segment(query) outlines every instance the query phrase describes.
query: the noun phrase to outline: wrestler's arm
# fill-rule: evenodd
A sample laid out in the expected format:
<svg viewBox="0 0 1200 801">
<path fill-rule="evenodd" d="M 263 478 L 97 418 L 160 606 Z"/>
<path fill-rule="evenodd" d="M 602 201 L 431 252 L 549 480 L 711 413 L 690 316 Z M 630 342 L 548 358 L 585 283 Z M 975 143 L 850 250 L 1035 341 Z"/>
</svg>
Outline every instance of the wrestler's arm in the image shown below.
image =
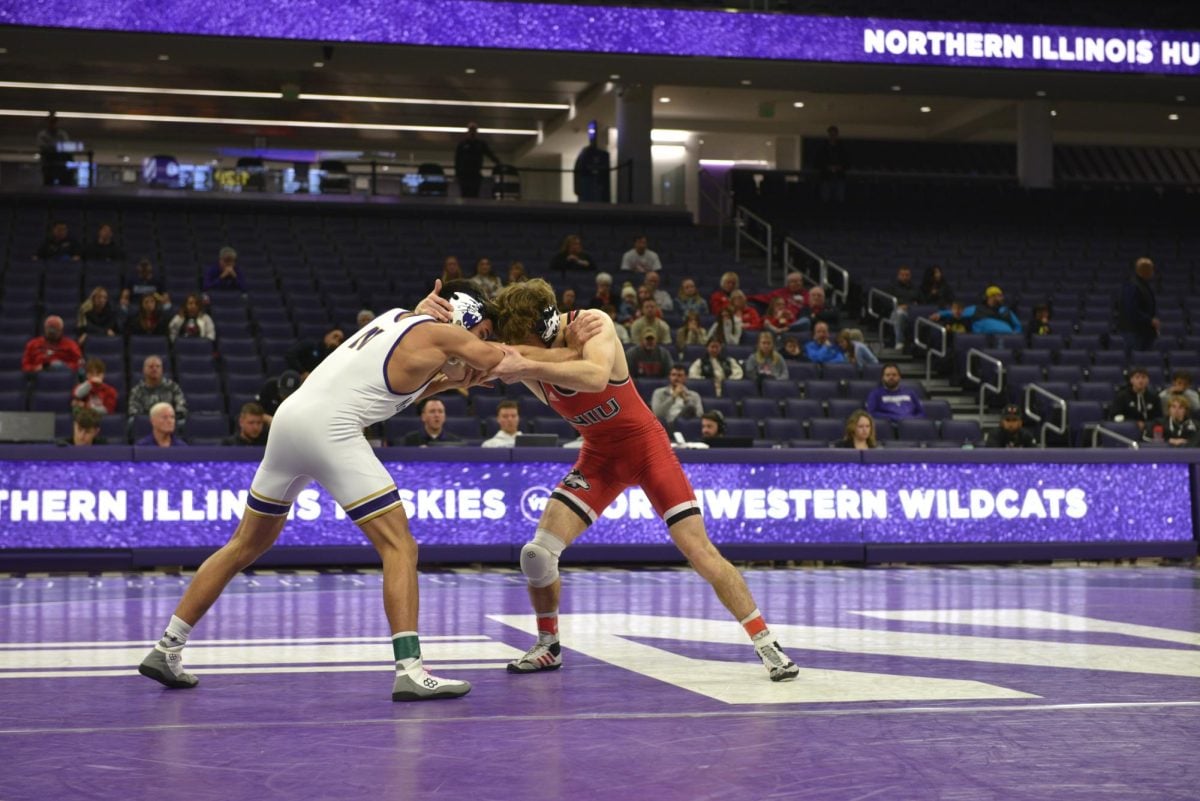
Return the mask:
<svg viewBox="0 0 1200 801">
<path fill-rule="evenodd" d="M 575 351 L 565 347 L 542 349 L 534 352 L 539 355 L 546 355 L 549 361 L 545 361 L 532 354 L 524 359 L 527 366 L 510 375 L 512 380 L 538 380 L 572 390 L 586 392 L 596 392 L 605 389 L 611 377 L 616 359 L 617 339 L 612 321 L 605 316 L 604 332 L 586 341 L 578 358 L 574 358 Z M 565 360 L 555 351 L 562 351 L 568 356 Z"/>
</svg>

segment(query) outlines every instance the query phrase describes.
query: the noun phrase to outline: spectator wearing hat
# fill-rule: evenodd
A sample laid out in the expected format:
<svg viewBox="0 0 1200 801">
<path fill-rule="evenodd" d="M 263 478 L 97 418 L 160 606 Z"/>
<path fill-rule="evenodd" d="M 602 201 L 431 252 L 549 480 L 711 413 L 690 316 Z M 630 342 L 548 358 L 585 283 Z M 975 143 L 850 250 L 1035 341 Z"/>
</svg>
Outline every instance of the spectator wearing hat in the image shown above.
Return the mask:
<svg viewBox="0 0 1200 801">
<path fill-rule="evenodd" d="M 663 268 L 657 253 L 652 250 L 648 249 L 647 237 L 643 234 L 638 234 L 634 239 L 632 248 L 623 255 L 620 270 L 626 272 L 647 273 L 658 272 Z"/>
<path fill-rule="evenodd" d="M 653 330 L 659 343 L 667 343 L 671 341 L 671 329 L 662 317 L 661 311 L 656 301 L 652 298 L 645 298 L 640 305 L 641 314 L 633 322 L 630 327 L 631 339 L 636 342 L 641 341 L 643 333 L 647 330 Z"/>
<path fill-rule="evenodd" d="M 703 405 L 700 394 L 687 388 L 686 383 L 688 375 L 684 367 L 679 364 L 670 368 L 667 386 L 655 389 L 651 397 L 651 407 L 655 415 L 670 425 L 679 417 L 693 418 L 703 414 Z"/>
<path fill-rule="evenodd" d="M 42 336 L 32 338 L 26 344 L 22 359 L 22 371 L 28 374 L 48 370 L 65 369 L 77 371 L 82 360 L 82 352 L 76 341 L 63 335 L 64 320 L 59 315 L 50 315 L 44 320 Z"/>
<path fill-rule="evenodd" d="M 265 411 L 259 403 L 249 402 L 242 405 L 238 419 L 238 429 L 235 434 L 223 440 L 221 444 L 227 446 L 249 446 L 262 447 L 266 445 L 269 431 L 265 418 Z"/>
<path fill-rule="evenodd" d="M 238 255 L 235 249 L 229 246 L 225 246 L 220 249 L 217 263 L 209 267 L 204 275 L 203 290 L 208 291 L 223 291 L 234 290 L 245 293 L 245 287 L 240 273 L 237 267 L 237 259 Z"/>
<path fill-rule="evenodd" d="M 887 363 L 883 367 L 881 374 L 881 385 L 871 392 L 867 399 L 866 410 L 876 419 L 896 421 L 907 419 L 923 418 L 926 416 L 918 392 L 910 387 L 902 385 L 900 368 L 894 363 Z"/>
<path fill-rule="evenodd" d="M 1021 410 L 1016 404 L 1010 404 L 1004 408 L 999 426 L 988 433 L 984 441 L 984 446 L 988 448 L 1031 448 L 1038 447 L 1038 442 L 1032 433 L 1023 427 Z"/>
<path fill-rule="evenodd" d="M 175 447 L 188 445 L 176 435 L 176 413 L 169 402 L 160 402 L 152 406 L 149 412 L 149 417 L 151 425 L 151 433 L 134 443 L 136 446 L 149 447 Z"/>
<path fill-rule="evenodd" d="M 1137 423 L 1139 430 L 1144 430 L 1146 423 L 1159 415 L 1160 403 L 1154 390 L 1150 388 L 1148 369 L 1139 366 L 1131 369 L 1128 376 L 1128 385 L 1116 393 L 1108 408 L 1108 416 L 1115 422 L 1131 421 Z"/>
<path fill-rule="evenodd" d="M 968 307 L 963 310 L 963 316 L 971 321 L 970 325 L 972 333 L 987 334 L 1008 334 L 1021 333 L 1023 329 L 1022 325 L 1015 313 L 1004 304 L 1004 294 L 1000 287 L 993 285 L 985 289 L 985 303 Z"/>
<path fill-rule="evenodd" d="M 641 378 L 667 378 L 673 362 L 670 351 L 659 342 L 657 331 L 650 327 L 644 329 L 637 345 L 631 347 L 626 354 L 631 374 Z"/>
<path fill-rule="evenodd" d="M 264 422 L 269 425 L 280 404 L 298 388 L 303 380 L 300 374 L 293 370 L 285 370 L 278 377 L 267 379 L 255 400 L 263 409 Z"/>
</svg>

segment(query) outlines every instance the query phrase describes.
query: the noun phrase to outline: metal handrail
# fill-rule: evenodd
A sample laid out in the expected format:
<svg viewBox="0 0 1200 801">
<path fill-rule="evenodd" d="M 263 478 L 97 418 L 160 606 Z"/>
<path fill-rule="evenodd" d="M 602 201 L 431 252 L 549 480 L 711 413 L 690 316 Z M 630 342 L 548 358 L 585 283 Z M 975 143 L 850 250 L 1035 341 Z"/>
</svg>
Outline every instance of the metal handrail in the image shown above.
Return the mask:
<svg viewBox="0 0 1200 801">
<path fill-rule="evenodd" d="M 821 281 L 829 290 L 835 306 L 842 306 L 848 296 L 850 287 L 850 276 L 849 271 L 841 267 L 834 262 L 826 259 L 821 262 Z M 838 275 L 840 279 L 840 286 L 834 284 L 830 279 L 830 272 Z"/>
<path fill-rule="evenodd" d="M 1065 434 L 1067 429 L 1067 401 L 1035 384 L 1030 384 L 1025 387 L 1024 400 L 1024 414 L 1036 422 L 1041 424 L 1040 431 L 1041 447 L 1046 447 L 1046 436 L 1048 431 L 1057 434 Z M 1056 406 L 1060 413 L 1060 422 L 1054 423 L 1038 414 L 1032 403 L 1032 397 L 1035 394 L 1045 397 Z"/>
<path fill-rule="evenodd" d="M 881 343 L 884 341 L 884 327 L 887 323 L 892 313 L 895 311 L 899 304 L 898 298 L 877 288 L 872 287 L 868 292 L 867 301 L 867 313 L 878 318 L 878 336 Z M 881 314 L 875 307 L 875 297 L 883 298 L 891 304 L 886 314 Z M 903 346 L 903 343 L 896 343 L 898 348 Z"/>
<path fill-rule="evenodd" d="M 781 267 L 782 279 L 786 283 L 786 276 L 792 272 L 799 272 L 803 277 L 806 285 L 819 286 L 824 286 L 823 277 L 825 270 L 825 260 L 818 254 L 790 236 L 784 238 L 782 245 L 782 260 Z M 817 277 L 813 278 L 808 270 L 794 265 L 793 251 L 799 251 L 810 259 L 817 266 Z"/>
<path fill-rule="evenodd" d="M 734 219 L 734 233 L 735 261 L 741 263 L 741 239 L 744 238 L 764 251 L 766 259 L 766 275 L 768 286 L 771 282 L 772 271 L 773 241 L 773 228 L 766 220 L 750 211 L 746 207 L 738 205 L 735 210 Z M 748 219 L 759 224 L 765 230 L 765 242 L 756 238 L 746 231 Z"/>
<path fill-rule="evenodd" d="M 948 348 L 948 333 L 945 327 L 925 317 L 918 317 L 915 322 L 913 334 L 915 347 L 920 347 L 926 351 L 926 369 L 925 378 L 928 382 L 932 377 L 932 363 L 934 357 L 944 358 L 947 354 Z M 931 343 L 922 338 L 922 329 L 927 329 L 937 332 L 940 339 L 940 348 L 934 348 Z"/>
<path fill-rule="evenodd" d="M 1000 360 L 976 348 L 972 348 L 967 352 L 966 363 L 966 377 L 970 380 L 979 382 L 979 415 L 982 419 L 985 409 L 985 392 L 990 389 L 996 394 L 1001 394 L 1004 382 L 1004 366 Z M 977 375 L 973 372 L 974 358 L 978 357 L 982 361 L 994 365 L 996 369 L 996 384 L 987 384 L 983 382 L 981 375 Z"/>
<path fill-rule="evenodd" d="M 1091 447 L 1095 448 L 1098 447 L 1099 440 L 1104 436 L 1125 444 L 1132 449 L 1140 449 L 1140 445 L 1137 441 L 1110 429 L 1106 428 L 1101 425 L 1096 425 L 1092 430 L 1092 434 Z"/>
</svg>

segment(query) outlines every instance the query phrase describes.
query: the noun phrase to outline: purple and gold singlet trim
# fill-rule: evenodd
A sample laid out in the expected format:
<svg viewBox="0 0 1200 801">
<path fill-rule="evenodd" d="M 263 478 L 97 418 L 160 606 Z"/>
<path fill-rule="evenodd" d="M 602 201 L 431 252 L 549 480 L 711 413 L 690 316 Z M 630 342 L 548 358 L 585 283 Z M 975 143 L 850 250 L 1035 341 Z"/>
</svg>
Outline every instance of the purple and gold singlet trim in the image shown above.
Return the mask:
<svg viewBox="0 0 1200 801">
<path fill-rule="evenodd" d="M 362 524 L 389 511 L 402 503 L 397 488 L 393 487 L 377 496 L 364 501 L 345 510 L 349 518 L 357 524 Z"/>
<path fill-rule="evenodd" d="M 274 499 L 269 499 L 257 494 L 251 489 L 247 496 L 247 508 L 261 515 L 275 517 L 287 515 L 291 506 L 291 502 L 282 501 Z"/>
</svg>

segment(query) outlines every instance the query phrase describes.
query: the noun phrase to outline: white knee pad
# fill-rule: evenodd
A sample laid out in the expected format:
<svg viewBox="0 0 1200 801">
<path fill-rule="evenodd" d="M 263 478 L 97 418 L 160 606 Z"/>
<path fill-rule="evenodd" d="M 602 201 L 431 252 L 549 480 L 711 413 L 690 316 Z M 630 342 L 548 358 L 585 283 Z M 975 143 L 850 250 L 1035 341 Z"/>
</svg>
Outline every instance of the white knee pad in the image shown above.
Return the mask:
<svg viewBox="0 0 1200 801">
<path fill-rule="evenodd" d="M 522 547 L 520 559 L 521 568 L 531 587 L 539 588 L 546 587 L 552 584 L 559 578 L 558 567 L 559 556 L 566 547 L 562 541 L 545 530 L 538 529 L 532 541 Z"/>
</svg>

